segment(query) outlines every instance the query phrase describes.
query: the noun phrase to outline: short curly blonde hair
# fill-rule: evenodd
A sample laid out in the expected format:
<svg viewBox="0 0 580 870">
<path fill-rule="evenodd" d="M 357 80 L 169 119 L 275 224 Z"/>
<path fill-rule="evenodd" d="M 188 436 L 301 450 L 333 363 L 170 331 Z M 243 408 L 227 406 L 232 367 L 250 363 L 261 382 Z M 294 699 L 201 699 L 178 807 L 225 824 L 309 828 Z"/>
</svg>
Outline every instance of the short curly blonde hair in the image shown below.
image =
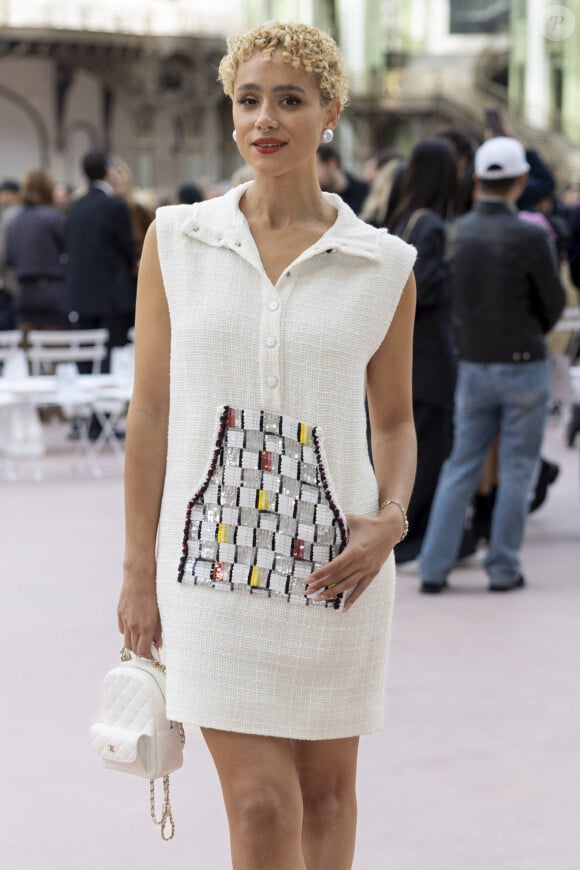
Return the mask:
<svg viewBox="0 0 580 870">
<path fill-rule="evenodd" d="M 282 59 L 296 68 L 302 66 L 306 72 L 313 74 L 319 86 L 323 102 L 327 103 L 334 99 L 339 99 L 342 108 L 348 103 L 348 82 L 340 50 L 334 40 L 327 34 L 316 28 L 302 24 L 282 23 L 260 25 L 244 34 L 228 39 L 228 51 L 219 64 L 218 78 L 221 82 L 227 96 L 233 99 L 235 77 L 239 66 L 250 58 L 256 50 L 260 51 L 265 59 L 270 59 L 276 49 L 282 49 Z"/>
</svg>

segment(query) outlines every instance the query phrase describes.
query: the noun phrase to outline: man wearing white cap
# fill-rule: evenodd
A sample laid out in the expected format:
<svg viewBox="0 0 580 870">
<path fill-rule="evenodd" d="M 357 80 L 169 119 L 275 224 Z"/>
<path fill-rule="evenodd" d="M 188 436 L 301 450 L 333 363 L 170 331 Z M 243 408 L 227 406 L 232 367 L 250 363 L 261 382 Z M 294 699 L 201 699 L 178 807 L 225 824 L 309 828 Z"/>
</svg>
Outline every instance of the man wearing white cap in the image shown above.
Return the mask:
<svg viewBox="0 0 580 870">
<path fill-rule="evenodd" d="M 559 280 L 556 259 L 545 230 L 518 219 L 515 205 L 526 183 L 529 168 L 522 145 L 515 139 L 497 136 L 485 142 L 474 155 L 478 199 L 474 210 L 458 219 L 450 233 L 448 257 L 453 320 L 460 363 L 456 393 L 454 446 L 441 474 L 420 558 L 421 592 L 435 593 L 447 588 L 447 576 L 456 562 L 463 533 L 465 514 L 480 478 L 485 459 L 496 434 L 500 434 L 500 478 L 493 516 L 490 540 L 485 565 L 491 591 L 511 591 L 524 586 L 520 555 L 530 491 L 542 441 L 548 397 L 548 366 L 544 336 L 558 320 L 566 300 Z"/>
</svg>

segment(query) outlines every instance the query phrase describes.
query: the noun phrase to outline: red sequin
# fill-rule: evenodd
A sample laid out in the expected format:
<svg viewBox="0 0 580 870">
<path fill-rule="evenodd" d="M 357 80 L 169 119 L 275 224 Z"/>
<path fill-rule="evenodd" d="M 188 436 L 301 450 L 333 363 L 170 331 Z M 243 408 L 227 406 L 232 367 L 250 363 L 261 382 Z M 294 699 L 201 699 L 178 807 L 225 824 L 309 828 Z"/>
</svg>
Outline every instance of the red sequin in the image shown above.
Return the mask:
<svg viewBox="0 0 580 870">
<path fill-rule="evenodd" d="M 213 568 L 213 581 L 223 581 L 225 578 L 225 571 L 224 566 L 222 562 L 215 562 Z"/>
<path fill-rule="evenodd" d="M 263 451 L 261 454 L 261 461 L 260 466 L 262 471 L 268 472 L 272 472 L 273 468 L 273 453 L 268 451 Z"/>
<path fill-rule="evenodd" d="M 305 559 L 305 541 L 298 539 L 294 539 L 293 544 L 293 558 L 303 560 Z"/>
</svg>

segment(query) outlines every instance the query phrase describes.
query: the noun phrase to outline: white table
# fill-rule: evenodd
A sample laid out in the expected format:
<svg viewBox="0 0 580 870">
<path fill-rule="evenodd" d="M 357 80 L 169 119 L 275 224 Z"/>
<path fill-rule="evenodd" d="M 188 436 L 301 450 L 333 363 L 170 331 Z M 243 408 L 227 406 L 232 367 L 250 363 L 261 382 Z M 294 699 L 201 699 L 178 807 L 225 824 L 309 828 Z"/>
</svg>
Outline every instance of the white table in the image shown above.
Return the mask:
<svg viewBox="0 0 580 870">
<path fill-rule="evenodd" d="M 63 397 L 66 402 L 70 398 L 81 400 L 90 400 L 97 396 L 105 396 L 111 392 L 120 393 L 126 401 L 130 400 L 132 389 L 132 383 L 122 379 L 113 374 L 85 374 L 77 376 L 70 384 L 65 385 L 54 375 L 43 375 L 14 379 L 0 377 L 0 395 L 20 401 L 24 399 L 34 399 L 39 403 L 44 400 L 47 404 L 61 404 Z"/>
<path fill-rule="evenodd" d="M 82 451 L 94 475 L 99 477 L 100 471 L 96 456 L 107 444 L 120 459 L 123 455 L 123 450 L 116 437 L 115 427 L 119 419 L 125 412 L 132 393 L 132 381 L 114 374 L 86 374 L 67 379 L 53 375 L 28 376 L 14 379 L 0 376 L 0 406 L 8 417 L 7 433 L 3 447 L 5 454 L 14 457 L 23 456 L 40 457 L 45 451 L 42 429 L 38 421 L 37 412 L 38 407 L 55 406 L 62 408 L 67 417 L 78 417 L 80 425 L 78 448 Z M 91 415 L 96 414 L 103 430 L 94 443 L 89 440 L 88 429 Z"/>
</svg>

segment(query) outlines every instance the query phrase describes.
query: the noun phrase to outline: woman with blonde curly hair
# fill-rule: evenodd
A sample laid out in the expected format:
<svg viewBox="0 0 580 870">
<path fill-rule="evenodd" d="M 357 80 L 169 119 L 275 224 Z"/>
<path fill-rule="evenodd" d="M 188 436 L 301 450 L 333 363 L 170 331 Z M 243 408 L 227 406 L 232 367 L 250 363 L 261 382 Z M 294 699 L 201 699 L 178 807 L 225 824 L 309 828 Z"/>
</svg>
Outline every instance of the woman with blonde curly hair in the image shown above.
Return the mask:
<svg viewBox="0 0 580 870">
<path fill-rule="evenodd" d="M 161 208 L 146 238 L 140 270 L 136 327 L 136 381 L 127 425 L 126 488 L 126 548 L 118 620 L 126 646 L 143 656 L 163 638 L 167 670 L 167 707 L 169 718 L 200 726 L 220 776 L 230 828 L 233 867 L 237 870 L 347 870 L 353 863 L 356 822 L 355 779 L 359 736 L 382 727 L 384 679 L 394 591 L 393 545 L 404 535 L 416 460 L 410 391 L 414 248 L 359 221 L 337 195 L 321 193 L 316 174 L 316 150 L 320 141 L 330 141 L 348 94 L 340 51 L 328 35 L 304 25 L 273 24 L 230 40 L 218 74 L 233 105 L 234 139 L 256 178 L 202 204 Z M 366 388 L 373 431 L 374 474 L 367 455 L 364 401 Z"/>
</svg>

